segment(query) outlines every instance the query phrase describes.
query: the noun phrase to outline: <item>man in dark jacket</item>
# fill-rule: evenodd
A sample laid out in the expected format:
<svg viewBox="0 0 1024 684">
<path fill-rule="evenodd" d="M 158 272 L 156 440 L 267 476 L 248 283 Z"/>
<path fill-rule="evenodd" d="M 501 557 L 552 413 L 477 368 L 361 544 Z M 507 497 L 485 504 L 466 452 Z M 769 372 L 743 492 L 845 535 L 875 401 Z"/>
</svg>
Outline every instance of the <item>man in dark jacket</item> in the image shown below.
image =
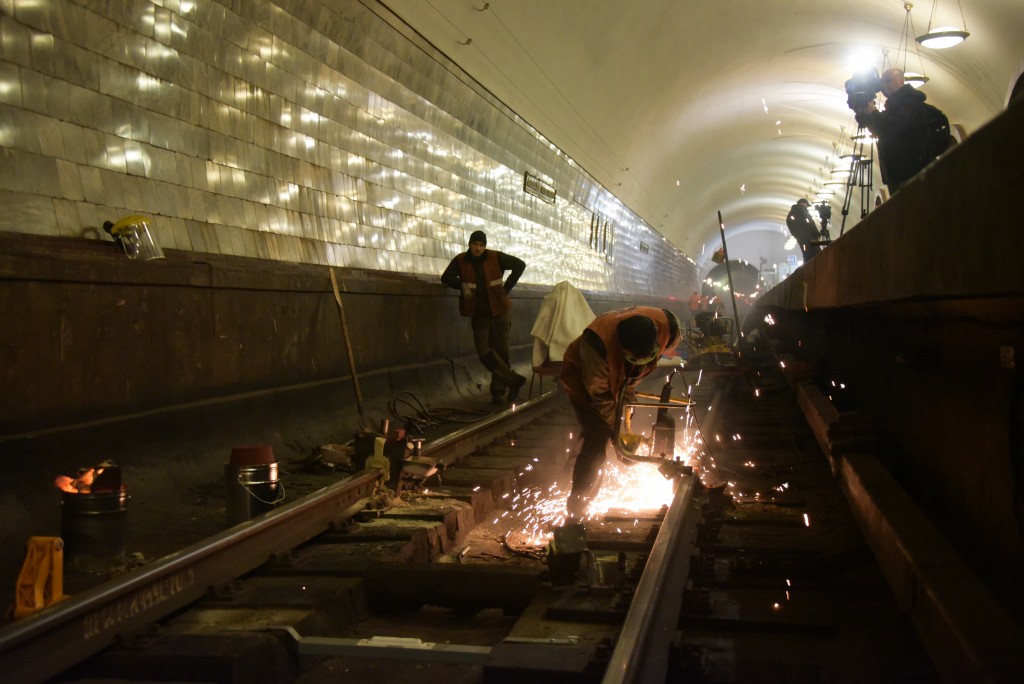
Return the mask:
<svg viewBox="0 0 1024 684">
<path fill-rule="evenodd" d="M 879 159 L 882 178 L 892 195 L 934 159 L 929 153 L 929 113 L 925 103 L 926 95 L 904 81 L 904 72 L 896 68 L 889 68 L 881 76 L 881 91 L 886 97 L 885 110 L 877 111 L 873 98 L 864 106 L 855 110 L 858 124 L 868 128 L 878 140 Z"/>
<path fill-rule="evenodd" d="M 509 341 L 511 300 L 508 295 L 526 268 L 525 261 L 499 251 L 486 249 L 487 237 L 483 231 L 474 231 L 470 236 L 468 250 L 454 258 L 441 276 L 441 281 L 450 287 L 461 291 L 460 312 L 462 316 L 470 317 L 476 351 L 482 363 L 491 373 L 490 393 L 494 404 L 506 402 L 505 394 L 508 390 L 507 402 L 514 402 L 527 379 L 510 368 Z M 510 271 L 508 278 L 503 281 L 504 271 Z"/>
<path fill-rule="evenodd" d="M 787 226 L 790 232 L 797 241 L 801 248 L 803 257 L 805 263 L 818 254 L 821 250 L 820 246 L 812 243 L 819 241 L 820 234 L 815 223 L 809 212 L 809 201 L 801 197 L 791 208 L 786 220 Z"/>
</svg>

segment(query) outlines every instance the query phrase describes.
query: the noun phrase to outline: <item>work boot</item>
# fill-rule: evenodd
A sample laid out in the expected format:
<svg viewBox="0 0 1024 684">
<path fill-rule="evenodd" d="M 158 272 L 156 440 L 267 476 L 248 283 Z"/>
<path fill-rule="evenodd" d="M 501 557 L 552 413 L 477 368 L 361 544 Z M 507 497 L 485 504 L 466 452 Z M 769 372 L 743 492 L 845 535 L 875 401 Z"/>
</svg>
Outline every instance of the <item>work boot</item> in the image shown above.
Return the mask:
<svg viewBox="0 0 1024 684">
<path fill-rule="evenodd" d="M 520 391 L 527 381 L 527 378 L 518 374 L 514 374 L 516 378 L 509 383 L 509 392 L 507 400 L 508 403 L 514 403 L 517 399 Z"/>
</svg>

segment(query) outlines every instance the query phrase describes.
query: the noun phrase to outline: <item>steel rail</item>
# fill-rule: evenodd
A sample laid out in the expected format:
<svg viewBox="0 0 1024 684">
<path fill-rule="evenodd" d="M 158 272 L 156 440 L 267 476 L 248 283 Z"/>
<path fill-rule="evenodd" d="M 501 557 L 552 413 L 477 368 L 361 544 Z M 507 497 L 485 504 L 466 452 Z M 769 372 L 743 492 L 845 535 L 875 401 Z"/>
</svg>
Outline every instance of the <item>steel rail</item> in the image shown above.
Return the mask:
<svg viewBox="0 0 1024 684">
<path fill-rule="evenodd" d="M 669 647 L 676 630 L 691 558 L 696 545 L 696 529 L 701 514 L 692 501 L 701 484 L 697 476 L 685 476 L 680 482 L 669 510 L 655 540 L 651 553 L 631 603 L 601 684 L 641 684 L 666 681 Z M 720 382 L 715 382 L 709 409 L 699 430 L 704 436 L 717 430 L 720 412 L 710 410 L 721 403 L 734 386 L 735 378 L 729 376 Z"/>
<path fill-rule="evenodd" d="M 547 408 L 546 403 L 560 393 L 550 392 L 518 404 L 505 411 L 493 414 L 466 427 L 424 444 L 421 454 L 431 457 L 446 465 L 450 465 L 467 456 L 480 447 L 493 441 L 497 435 L 506 433 L 537 418 L 537 414 L 542 410 Z"/>
<path fill-rule="evenodd" d="M 372 495 L 381 475 L 378 470 L 368 470 L 220 533 L 149 565 L 138 569 L 0 629 L 0 669 L 6 682 L 40 682 L 52 677 L 207 594 L 210 588 L 220 586 L 262 565 L 274 555 L 284 553 L 360 511 Z"/>
<path fill-rule="evenodd" d="M 695 541 L 699 511 L 694 504 L 695 494 L 701 484 L 695 476 L 687 476 L 680 479 L 675 495 L 654 542 L 642 575 L 633 597 L 603 679 L 603 684 L 616 684 L 658 682 L 666 681 L 670 643 L 676 631 Z"/>
<path fill-rule="evenodd" d="M 274 555 L 284 553 L 360 511 L 374 491 L 380 472 L 369 469 L 156 561 L 0 629 L 0 669 L 6 682 L 38 682 L 54 676 L 204 596 L 213 587 L 225 584 L 263 564 Z M 454 463 L 497 436 L 531 421 L 555 393 L 547 393 L 425 444 L 422 452 L 448 465 Z"/>
</svg>

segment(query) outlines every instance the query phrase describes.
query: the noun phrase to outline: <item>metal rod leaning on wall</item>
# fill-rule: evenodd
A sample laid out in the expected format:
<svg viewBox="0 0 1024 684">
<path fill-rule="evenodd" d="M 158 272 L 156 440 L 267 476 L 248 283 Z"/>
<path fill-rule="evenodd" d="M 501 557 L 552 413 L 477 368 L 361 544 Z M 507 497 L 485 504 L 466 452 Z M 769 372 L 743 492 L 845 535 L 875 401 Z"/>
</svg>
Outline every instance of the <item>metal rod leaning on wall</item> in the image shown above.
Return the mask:
<svg viewBox="0 0 1024 684">
<path fill-rule="evenodd" d="M 733 341 L 738 340 L 740 325 L 736 300 L 736 296 L 731 275 L 731 270 L 725 236 L 724 225 L 720 209 L 717 213 L 722 245 L 730 291 L 734 316 L 735 324 L 733 329 L 734 333 Z"/>
<path fill-rule="evenodd" d="M 361 419 L 365 421 L 363 413 L 362 396 L 348 329 L 346 317 L 334 270 L 333 268 L 329 268 L 330 277 L 334 295 L 337 304 L 339 315 L 348 361 L 353 382 L 358 412 Z"/>
</svg>

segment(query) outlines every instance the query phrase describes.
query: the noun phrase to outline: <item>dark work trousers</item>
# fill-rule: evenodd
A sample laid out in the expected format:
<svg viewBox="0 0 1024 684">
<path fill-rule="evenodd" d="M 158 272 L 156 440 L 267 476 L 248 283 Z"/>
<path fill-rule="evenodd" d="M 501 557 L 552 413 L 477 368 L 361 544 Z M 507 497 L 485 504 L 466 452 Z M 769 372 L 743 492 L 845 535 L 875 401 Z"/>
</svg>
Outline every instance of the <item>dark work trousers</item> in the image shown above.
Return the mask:
<svg viewBox="0 0 1024 684">
<path fill-rule="evenodd" d="M 490 391 L 493 397 L 501 397 L 510 385 L 515 383 L 519 376 L 510 368 L 509 351 L 510 314 L 507 312 L 497 316 L 472 317 L 471 322 L 476 352 L 480 360 L 491 373 Z"/>
<path fill-rule="evenodd" d="M 612 438 L 612 430 L 601 417 L 587 408 L 570 401 L 573 410 L 580 426 L 581 446 L 573 470 L 571 491 L 567 501 L 567 510 L 570 517 L 578 519 L 583 517 L 591 500 L 598 494 L 603 478 L 603 469 L 606 458 L 607 448 Z"/>
</svg>

